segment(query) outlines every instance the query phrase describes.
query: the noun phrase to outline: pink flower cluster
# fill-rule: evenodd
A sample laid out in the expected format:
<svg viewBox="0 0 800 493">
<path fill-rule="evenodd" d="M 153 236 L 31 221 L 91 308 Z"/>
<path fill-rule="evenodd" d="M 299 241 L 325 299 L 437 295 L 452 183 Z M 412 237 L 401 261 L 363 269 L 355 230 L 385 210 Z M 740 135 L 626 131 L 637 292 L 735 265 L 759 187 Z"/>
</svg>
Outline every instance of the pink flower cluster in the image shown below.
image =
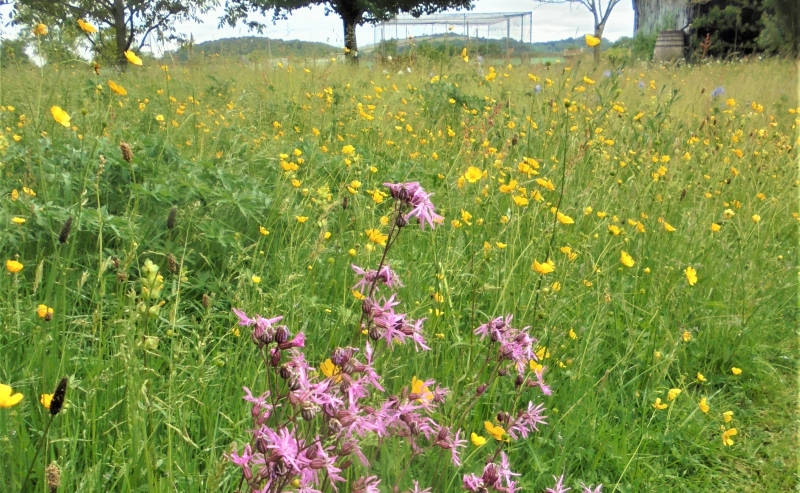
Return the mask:
<svg viewBox="0 0 800 493">
<path fill-rule="evenodd" d="M 369 335 L 363 347 L 338 347 L 316 368 L 310 365 L 304 353 L 306 338 L 302 332 L 293 335 L 287 326 L 278 324 L 284 317 L 264 318 L 233 309 L 241 326 L 252 327 L 251 338 L 265 364 L 268 389 L 258 396 L 244 386 L 244 400 L 249 403 L 252 426 L 249 439 L 240 454 L 236 448 L 226 457 L 242 471 L 241 483 L 251 493 L 277 493 L 288 491 L 319 493 L 331 488 L 337 491 L 345 481 L 345 470 L 355 467 L 366 472 L 346 486 L 353 493 L 379 493 L 380 478 L 369 474 L 372 464 L 368 458 L 375 445 L 391 440 L 401 442 L 410 455 L 405 462 L 409 465 L 415 456 L 436 452 L 446 467 L 461 467 L 461 454 L 467 444 L 461 424 L 474 402 L 513 368 L 517 373 L 515 384 L 518 393 L 529 387 L 539 386 L 543 394 L 550 395 L 551 390 L 543 381 L 544 367 L 538 367 L 534 373 L 536 381 L 525 376 L 525 367 L 537 359 L 534 350 L 536 339 L 529 335 L 529 326 L 519 330 L 511 326 L 512 316 L 499 317 L 477 328 L 474 333 L 489 339 L 487 346 L 497 345 L 496 351 L 486 351 L 487 357 L 475 380 L 481 382 L 474 394 L 446 400 L 449 391 L 432 380 L 416 380 L 396 394 L 388 393 L 376 368 L 376 350 L 382 340 L 388 350 L 397 344 L 413 343 L 417 350 L 430 350 L 422 329 L 425 319 L 413 320 L 406 314 L 397 312 L 397 293 L 378 299 L 376 292 L 384 287 L 393 292 L 403 286 L 395 272 L 384 261 L 389 250 L 410 219 L 416 217 L 423 231 L 426 224 L 432 228 L 442 221 L 426 192 L 416 182 L 386 185 L 395 201 L 395 219 L 380 263 L 374 271 L 352 265 L 358 279 L 353 288 L 362 294 L 360 329 Z M 507 456 L 499 441 L 499 461 L 487 460 L 481 475 L 467 474 L 463 476 L 463 487 L 466 491 L 513 493 L 519 490 Z M 527 408 L 512 414 L 499 411 L 497 419 L 510 438 L 524 439 L 547 423 L 543 405 L 529 401 Z M 461 420 L 449 426 L 440 423 L 441 416 L 459 416 Z M 423 489 L 413 480 L 413 489 L 406 493 L 430 493 L 430 488 Z M 487 377 L 482 370 L 490 364 L 496 369 Z M 565 492 L 561 479 L 552 491 Z M 453 408 L 445 412 L 441 408 L 446 404 Z M 440 473 L 438 460 L 435 474 Z"/>
</svg>

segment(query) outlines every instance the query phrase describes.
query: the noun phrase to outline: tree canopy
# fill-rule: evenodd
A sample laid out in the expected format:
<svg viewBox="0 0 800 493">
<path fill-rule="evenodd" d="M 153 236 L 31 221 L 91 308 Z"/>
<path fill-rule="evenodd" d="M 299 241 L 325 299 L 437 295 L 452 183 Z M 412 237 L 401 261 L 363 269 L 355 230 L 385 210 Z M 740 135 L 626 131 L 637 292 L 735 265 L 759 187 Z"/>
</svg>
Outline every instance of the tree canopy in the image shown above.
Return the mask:
<svg viewBox="0 0 800 493">
<path fill-rule="evenodd" d="M 205 12 L 218 3 L 217 0 L 64 0 L 60 1 L 46 0 L 14 0 L 11 17 L 14 23 L 20 25 L 30 25 L 39 22 L 61 26 L 68 25 L 72 26 L 77 25 L 79 20 L 92 26 L 96 23 L 100 32 L 96 34 L 80 25 L 85 37 L 97 53 L 101 53 L 111 45 L 118 61 L 125 61 L 124 52 L 131 49 L 138 50 L 146 43 L 151 34 L 167 40 L 180 39 L 180 35 L 175 32 L 175 22 L 197 20 L 197 14 Z"/>
<path fill-rule="evenodd" d="M 248 19 L 251 13 L 265 14 L 272 12 L 273 21 L 284 19 L 294 10 L 315 5 L 325 5 L 326 14 L 335 13 L 343 20 L 345 51 L 353 60 L 357 55 L 356 26 L 368 23 L 375 23 L 386 20 L 400 13 L 407 13 L 417 17 L 426 14 L 431 14 L 450 9 L 472 9 L 472 0 L 226 0 L 225 11 L 222 22 L 233 26 L 240 22 L 244 22 L 252 29 L 260 31 L 264 26 L 261 22 Z"/>
</svg>

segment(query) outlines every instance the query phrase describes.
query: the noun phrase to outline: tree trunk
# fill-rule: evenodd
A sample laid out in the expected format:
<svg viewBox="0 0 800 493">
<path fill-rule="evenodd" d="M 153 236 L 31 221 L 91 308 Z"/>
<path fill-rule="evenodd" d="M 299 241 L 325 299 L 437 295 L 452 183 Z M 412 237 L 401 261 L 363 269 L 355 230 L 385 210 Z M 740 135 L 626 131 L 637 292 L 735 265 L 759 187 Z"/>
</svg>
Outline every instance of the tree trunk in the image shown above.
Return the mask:
<svg viewBox="0 0 800 493">
<path fill-rule="evenodd" d="M 357 64 L 358 62 L 358 51 L 356 36 L 357 16 L 343 13 L 341 15 L 343 21 L 345 48 L 345 53 L 348 60 L 352 63 Z"/>
<path fill-rule="evenodd" d="M 125 15 L 125 9 L 124 0 L 114 0 L 114 5 L 112 11 L 114 19 L 115 38 L 117 51 L 118 62 L 122 67 L 127 62 L 124 53 L 129 47 L 127 39 L 127 29 Z"/>
<path fill-rule="evenodd" d="M 601 52 L 600 50 L 602 42 L 593 48 L 594 63 L 599 64 L 601 60 Z M 602 41 L 602 36 L 604 29 L 604 25 L 600 25 L 595 27 L 595 32 L 594 36 Z"/>
</svg>

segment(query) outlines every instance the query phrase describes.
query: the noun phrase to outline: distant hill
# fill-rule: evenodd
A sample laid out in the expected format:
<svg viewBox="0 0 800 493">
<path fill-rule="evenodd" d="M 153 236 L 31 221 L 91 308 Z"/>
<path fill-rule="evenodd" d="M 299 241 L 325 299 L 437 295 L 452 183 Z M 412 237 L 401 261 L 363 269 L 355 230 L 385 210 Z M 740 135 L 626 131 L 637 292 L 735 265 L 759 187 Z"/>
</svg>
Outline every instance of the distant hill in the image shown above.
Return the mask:
<svg viewBox="0 0 800 493">
<path fill-rule="evenodd" d="M 229 57 L 288 58 L 320 58 L 342 53 L 341 49 L 324 43 L 293 40 L 272 39 L 264 37 L 249 36 L 215 40 L 194 44 L 184 44 L 171 55 L 179 61 L 215 56 Z M 468 44 L 471 52 L 491 56 L 501 56 L 505 54 L 506 46 L 506 39 L 466 38 L 465 36 L 448 34 L 446 45 L 444 35 L 425 36 L 413 39 L 417 52 L 421 54 L 436 52 L 452 54 L 459 52 Z M 525 43 L 512 39 L 507 43 L 515 55 L 549 55 L 562 53 L 566 50 L 574 50 L 584 46 L 584 38 L 569 38 L 561 40 L 531 43 Z M 401 55 L 409 49 L 410 41 L 405 39 L 385 41 L 386 54 Z M 381 49 L 381 44 L 361 46 L 361 50 L 365 53 Z"/>
<path fill-rule="evenodd" d="M 552 41 L 529 43 L 512 39 L 508 39 L 508 48 L 513 50 L 514 55 L 528 54 L 535 55 L 559 54 L 567 50 L 575 50 L 585 46 L 583 37 Z M 506 46 L 506 39 L 492 39 L 469 37 L 461 35 L 448 34 L 446 41 L 447 53 L 458 52 L 468 45 L 471 51 L 484 55 L 498 55 L 505 54 Z M 440 34 L 430 36 L 418 37 L 411 40 L 386 40 L 387 55 L 393 50 L 397 54 L 401 54 L 407 51 L 411 42 L 417 46 L 417 51 L 436 51 L 441 52 L 445 50 L 445 36 Z M 380 44 L 364 47 L 363 51 L 367 52 L 381 48 Z"/>
<path fill-rule="evenodd" d="M 194 44 L 185 44 L 173 53 L 173 57 L 181 61 L 212 56 L 220 56 L 229 57 L 254 55 L 259 56 L 281 58 L 285 57 L 316 58 L 329 56 L 333 53 L 339 53 L 340 49 L 324 43 L 295 40 L 284 40 L 250 36 L 246 37 L 226 38 Z"/>
</svg>

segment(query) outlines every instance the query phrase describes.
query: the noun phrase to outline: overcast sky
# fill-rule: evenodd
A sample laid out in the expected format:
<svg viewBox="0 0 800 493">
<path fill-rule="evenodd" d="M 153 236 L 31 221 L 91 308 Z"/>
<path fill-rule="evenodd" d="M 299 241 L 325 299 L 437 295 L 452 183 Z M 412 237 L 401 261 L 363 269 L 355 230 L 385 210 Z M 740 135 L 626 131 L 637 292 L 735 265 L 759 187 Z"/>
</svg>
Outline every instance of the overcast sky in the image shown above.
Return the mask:
<svg viewBox="0 0 800 493">
<path fill-rule="evenodd" d="M 533 12 L 533 41 L 552 41 L 585 34 L 593 31 L 593 17 L 585 7 L 576 3 L 550 4 L 541 4 L 533 0 L 476 0 L 473 12 Z M 278 21 L 274 26 L 268 17 L 269 27 L 264 33 L 266 37 L 290 40 L 294 39 L 323 42 L 336 46 L 343 46 L 343 29 L 341 19 L 334 14 L 325 17 L 323 6 L 295 10 L 286 21 Z M 179 30 L 187 35 L 191 34 L 197 42 L 223 38 L 251 35 L 245 27 L 232 28 L 228 27 L 218 28 L 219 10 L 203 15 L 204 23 L 185 23 L 179 26 Z M 623 0 L 613 10 L 604 34 L 604 39 L 615 40 L 622 36 L 632 36 L 634 17 L 631 0 Z M 358 45 L 362 46 L 373 43 L 374 30 L 372 26 L 362 26 L 357 29 Z M 499 29 L 496 37 L 502 37 L 504 29 Z M 387 37 L 394 34 L 392 29 L 387 31 Z M 408 31 L 412 34 L 421 35 L 422 31 L 415 32 Z M 405 30 L 400 35 L 405 38 Z M 155 51 L 159 51 L 158 47 L 153 46 Z"/>
</svg>

